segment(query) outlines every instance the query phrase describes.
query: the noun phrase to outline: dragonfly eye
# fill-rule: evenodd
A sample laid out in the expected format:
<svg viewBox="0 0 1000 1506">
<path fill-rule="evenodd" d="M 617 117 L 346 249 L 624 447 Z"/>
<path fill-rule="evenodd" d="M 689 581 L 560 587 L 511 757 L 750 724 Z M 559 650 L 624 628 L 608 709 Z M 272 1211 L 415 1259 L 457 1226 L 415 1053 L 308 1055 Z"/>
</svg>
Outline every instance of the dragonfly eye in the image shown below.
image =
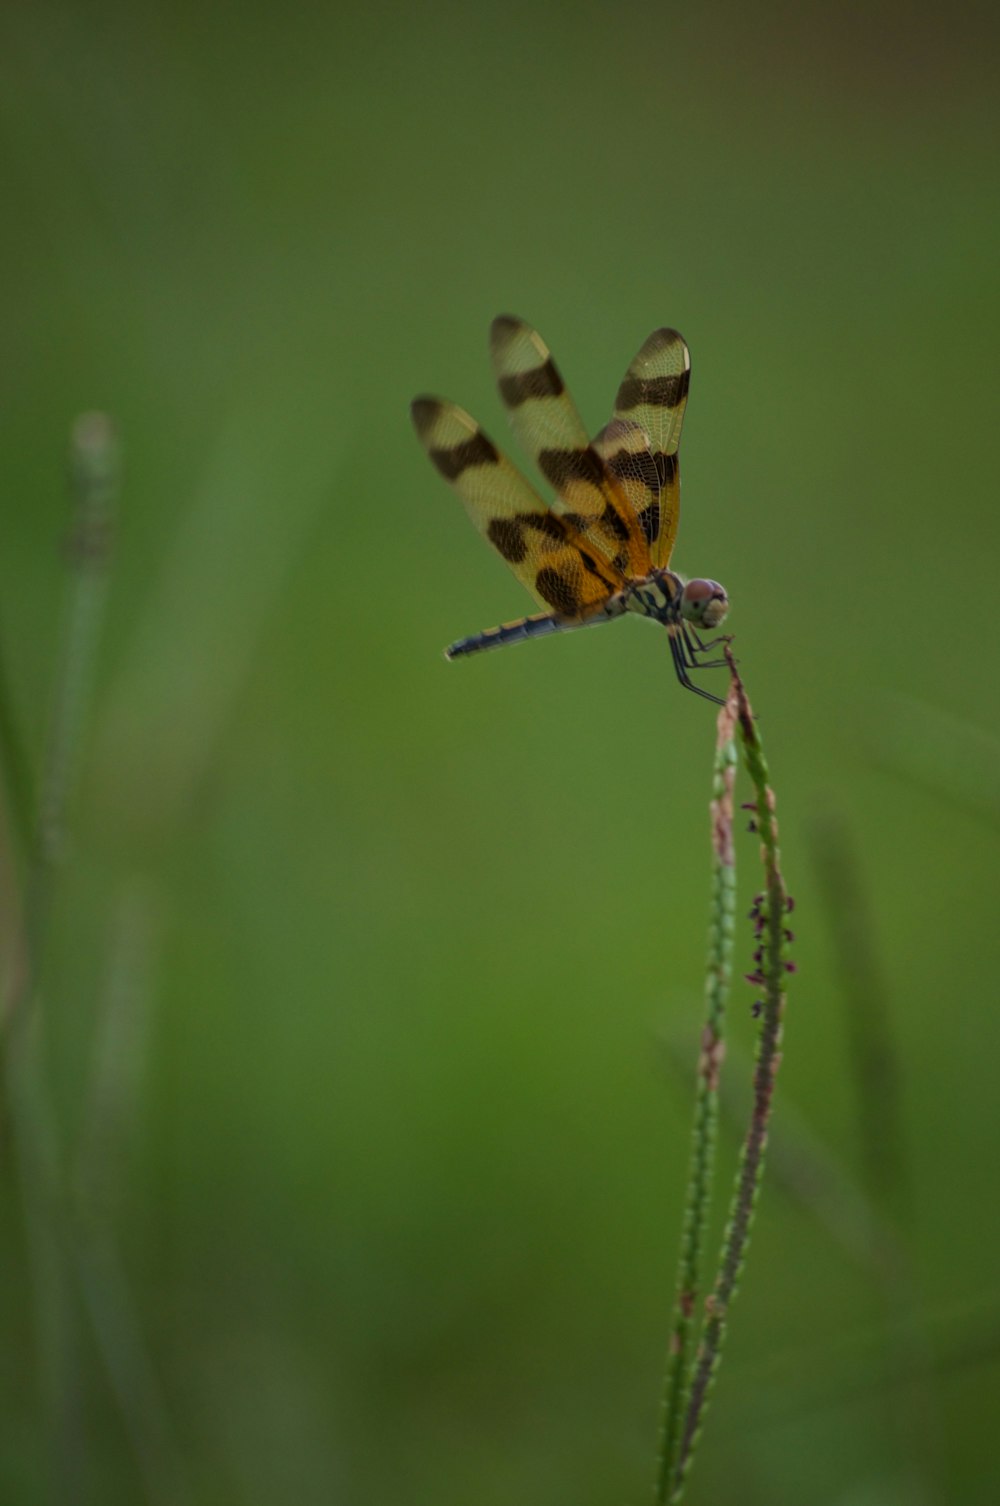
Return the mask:
<svg viewBox="0 0 1000 1506">
<path fill-rule="evenodd" d="M 714 628 L 721 624 L 728 612 L 729 602 L 725 589 L 716 581 L 698 578 L 687 582 L 683 589 L 681 607 L 681 615 L 688 621 L 708 629 Z"/>
</svg>

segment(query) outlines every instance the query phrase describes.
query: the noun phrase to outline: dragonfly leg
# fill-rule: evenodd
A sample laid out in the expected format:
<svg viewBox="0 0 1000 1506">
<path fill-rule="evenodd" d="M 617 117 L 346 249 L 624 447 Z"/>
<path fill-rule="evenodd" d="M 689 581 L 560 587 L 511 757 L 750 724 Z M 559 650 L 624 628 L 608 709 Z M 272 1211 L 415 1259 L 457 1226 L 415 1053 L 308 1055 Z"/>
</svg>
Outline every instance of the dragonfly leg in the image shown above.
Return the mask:
<svg viewBox="0 0 1000 1506">
<path fill-rule="evenodd" d="M 720 639 L 714 640 L 708 644 L 702 643 L 697 633 L 685 624 L 681 624 L 680 632 L 683 638 L 686 653 L 685 662 L 688 669 L 706 669 L 718 667 L 724 667 L 727 661 L 723 659 L 707 660 L 699 660 L 698 655 L 709 651 Z"/>
<path fill-rule="evenodd" d="M 674 634 L 670 632 L 669 637 L 671 651 L 678 680 L 686 688 L 720 706 L 725 704 L 723 699 L 712 694 L 693 682 L 688 675 L 688 665 L 684 656 L 684 649 L 681 642 Z"/>
<path fill-rule="evenodd" d="M 722 634 L 704 643 L 699 635 L 692 627 L 688 627 L 696 645 L 698 652 L 706 652 L 715 647 L 721 643 L 730 643 L 732 640 L 732 634 Z"/>
</svg>

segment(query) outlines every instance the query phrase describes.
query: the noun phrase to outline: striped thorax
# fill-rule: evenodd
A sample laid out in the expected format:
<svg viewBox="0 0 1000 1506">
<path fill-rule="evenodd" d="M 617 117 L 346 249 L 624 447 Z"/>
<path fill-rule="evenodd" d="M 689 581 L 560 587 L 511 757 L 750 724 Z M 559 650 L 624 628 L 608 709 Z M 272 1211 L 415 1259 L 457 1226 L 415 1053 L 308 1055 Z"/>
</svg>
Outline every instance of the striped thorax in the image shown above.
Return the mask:
<svg viewBox="0 0 1000 1506">
<path fill-rule="evenodd" d="M 665 625 L 687 622 L 698 628 L 713 629 L 721 624 L 728 611 L 728 596 L 723 587 L 715 581 L 699 578 L 686 582 L 675 572 L 666 569 L 653 571 L 646 579 L 632 583 L 627 592 L 626 609 L 651 618 Z"/>
</svg>

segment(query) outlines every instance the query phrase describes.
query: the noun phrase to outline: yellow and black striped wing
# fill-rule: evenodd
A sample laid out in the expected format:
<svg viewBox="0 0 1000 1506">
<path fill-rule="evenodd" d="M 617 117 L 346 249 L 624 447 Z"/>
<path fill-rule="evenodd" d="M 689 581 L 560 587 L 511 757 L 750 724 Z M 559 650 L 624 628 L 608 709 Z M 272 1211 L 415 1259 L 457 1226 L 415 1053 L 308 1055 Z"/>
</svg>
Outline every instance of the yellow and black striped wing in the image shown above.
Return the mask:
<svg viewBox="0 0 1000 1506">
<path fill-rule="evenodd" d="M 630 579 L 647 576 L 651 563 L 649 546 L 627 492 L 610 471 L 592 444 L 547 346 L 535 330 L 517 318 L 500 315 L 491 326 L 491 346 L 499 390 L 518 441 L 557 493 L 559 509 L 588 545 Z"/>
<path fill-rule="evenodd" d="M 568 618 L 584 618 L 599 610 L 625 583 L 622 573 L 580 535 L 570 519 L 549 509 L 521 474 L 494 445 L 471 416 L 451 402 L 430 396 L 414 400 L 411 410 L 416 431 L 433 464 L 459 494 L 472 521 L 536 599 L 552 611 Z"/>
<path fill-rule="evenodd" d="M 654 566 L 667 568 L 677 535 L 680 511 L 680 479 L 678 451 L 690 379 L 690 358 L 687 345 L 678 331 L 664 327 L 651 334 L 633 360 L 619 389 L 612 420 L 594 441 L 595 448 L 628 496 L 649 546 Z"/>
</svg>

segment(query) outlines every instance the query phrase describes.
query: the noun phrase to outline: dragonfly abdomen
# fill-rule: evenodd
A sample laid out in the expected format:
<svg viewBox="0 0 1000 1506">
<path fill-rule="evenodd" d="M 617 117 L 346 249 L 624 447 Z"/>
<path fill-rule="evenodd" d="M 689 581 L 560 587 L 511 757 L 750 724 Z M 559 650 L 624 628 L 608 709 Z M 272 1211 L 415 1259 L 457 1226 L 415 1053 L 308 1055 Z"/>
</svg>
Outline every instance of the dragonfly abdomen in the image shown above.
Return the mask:
<svg viewBox="0 0 1000 1506">
<path fill-rule="evenodd" d="M 622 615 L 627 609 L 624 593 L 618 593 L 607 601 L 602 609 L 585 617 L 571 618 L 555 613 L 538 614 L 480 632 L 460 640 L 446 648 L 445 657 L 449 660 L 533 638 L 599 624 Z"/>
<path fill-rule="evenodd" d="M 562 630 L 565 624 L 552 614 L 538 614 L 471 635 L 452 644 L 445 651 L 445 656 L 448 660 L 544 635 Z"/>
</svg>

